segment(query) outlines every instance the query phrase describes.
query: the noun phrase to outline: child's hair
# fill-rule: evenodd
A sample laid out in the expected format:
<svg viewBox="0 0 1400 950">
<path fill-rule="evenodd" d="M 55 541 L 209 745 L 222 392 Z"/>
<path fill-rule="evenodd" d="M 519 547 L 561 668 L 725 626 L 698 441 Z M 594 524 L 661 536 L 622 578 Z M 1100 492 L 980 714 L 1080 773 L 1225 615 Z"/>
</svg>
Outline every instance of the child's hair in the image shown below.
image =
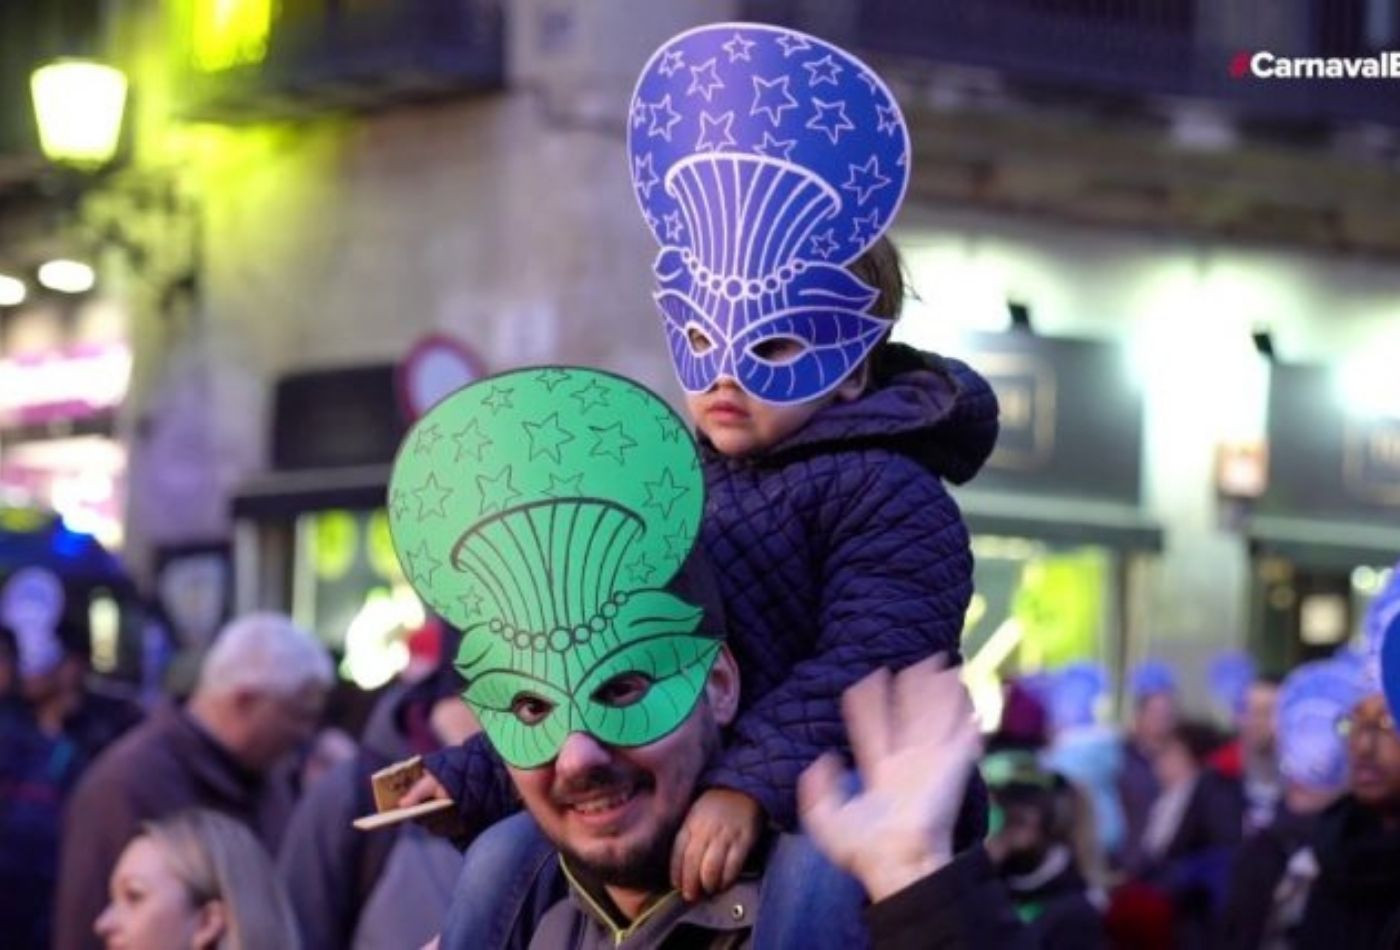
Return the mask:
<svg viewBox="0 0 1400 950">
<path fill-rule="evenodd" d="M 902 309 L 906 291 L 902 260 L 898 250 L 888 236 L 883 235 L 849 266 L 849 270 L 859 279 L 879 292 L 879 296 L 870 311 L 872 315 L 891 320 L 897 320 Z"/>
<path fill-rule="evenodd" d="M 871 315 L 889 320 L 891 325 L 899 319 L 907 292 L 902 258 L 897 248 L 887 235 L 883 235 L 849 266 L 850 272 L 864 283 L 878 291 L 879 295 L 870 310 Z M 897 370 L 888 364 L 889 334 L 887 330 L 883 337 L 866 358 L 872 381 L 883 380 Z"/>
</svg>

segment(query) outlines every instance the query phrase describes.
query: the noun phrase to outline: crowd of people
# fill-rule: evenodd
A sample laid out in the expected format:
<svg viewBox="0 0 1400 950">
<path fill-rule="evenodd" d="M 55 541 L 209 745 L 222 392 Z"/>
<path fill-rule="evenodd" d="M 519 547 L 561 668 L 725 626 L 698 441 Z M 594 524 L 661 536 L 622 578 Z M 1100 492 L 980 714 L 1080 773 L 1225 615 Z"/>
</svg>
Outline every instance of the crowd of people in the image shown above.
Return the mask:
<svg viewBox="0 0 1400 950">
<path fill-rule="evenodd" d="M 720 24 L 675 36 L 647 63 L 631 104 L 628 149 L 642 215 L 660 243 L 655 291 L 688 418 L 636 382 L 597 369 L 537 366 L 480 380 L 445 397 L 411 427 L 395 462 L 385 502 L 404 579 L 460 641 L 442 667 L 385 692 L 359 742 L 336 760 L 309 752 L 335 676 L 327 650 L 286 616 L 262 612 L 233 619 L 209 648 L 188 701 L 93 713 L 80 668 L 33 629 L 0 642 L 0 746 L 0 928 L 17 948 L 289 948 L 1006 947 L 1392 947 L 1400 937 L 1400 745 L 1375 674 L 1376 657 L 1342 654 L 1269 681 L 1236 657 L 1211 672 L 1229 713 L 1224 724 L 1182 715 L 1176 673 L 1156 662 L 1133 671 L 1130 724 L 1122 734 L 1104 723 L 1105 673 L 1086 663 L 1012 680 L 984 745 L 957 667 L 973 578 L 970 536 L 949 488 L 975 476 L 998 438 L 998 401 L 973 367 L 888 340 L 905 294 L 898 252 L 884 234 L 908 184 L 909 137 L 891 90 L 863 62 L 817 38 L 757 24 Z M 419 776 L 383 800 L 385 776 Z M 372 832 L 351 823 L 375 811 L 385 820 Z"/>
</svg>

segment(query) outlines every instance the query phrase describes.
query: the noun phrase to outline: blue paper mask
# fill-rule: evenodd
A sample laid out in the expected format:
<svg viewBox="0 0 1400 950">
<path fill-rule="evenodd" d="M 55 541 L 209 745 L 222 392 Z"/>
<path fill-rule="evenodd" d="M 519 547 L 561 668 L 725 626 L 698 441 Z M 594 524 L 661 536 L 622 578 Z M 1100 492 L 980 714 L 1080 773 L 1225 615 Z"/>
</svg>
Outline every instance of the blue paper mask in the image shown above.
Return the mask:
<svg viewBox="0 0 1400 950">
<path fill-rule="evenodd" d="M 1280 771 L 1287 780 L 1310 789 L 1329 791 L 1344 787 L 1347 776 L 1347 755 L 1344 741 L 1337 731 L 1338 722 L 1366 694 L 1360 667 L 1352 662 L 1336 658 L 1303 664 L 1290 673 L 1280 687 L 1276 720 Z"/>
<path fill-rule="evenodd" d="M 1209 683 L 1212 696 L 1219 705 L 1232 716 L 1237 717 L 1243 713 L 1249 688 L 1256 679 L 1256 668 L 1251 658 L 1237 651 L 1219 654 L 1211 664 L 1209 671 Z"/>
<path fill-rule="evenodd" d="M 909 174 L 909 139 L 903 117 L 890 91 L 869 67 L 837 47 L 796 31 L 755 24 L 727 23 L 686 31 L 662 46 L 645 66 L 632 99 L 628 142 L 634 188 L 644 216 L 662 248 L 654 267 L 658 288 L 655 293 L 682 388 L 702 393 L 727 376 L 757 398 L 775 404 L 805 403 L 828 393 L 856 368 L 889 329 L 891 322 L 868 314 L 879 294 L 845 269 L 884 233 L 903 199 Z M 796 343 L 794 355 L 775 359 L 771 349 L 778 342 Z"/>
<path fill-rule="evenodd" d="M 1131 695 L 1135 700 L 1140 701 L 1151 695 L 1158 693 L 1175 693 L 1177 688 L 1175 674 L 1170 666 L 1160 660 L 1145 660 L 1132 670 L 1129 687 Z"/>
<path fill-rule="evenodd" d="M 1380 675 L 1384 692 L 1393 718 L 1400 718 L 1400 612 L 1392 616 L 1388 627 L 1381 633 L 1380 662 Z"/>
</svg>

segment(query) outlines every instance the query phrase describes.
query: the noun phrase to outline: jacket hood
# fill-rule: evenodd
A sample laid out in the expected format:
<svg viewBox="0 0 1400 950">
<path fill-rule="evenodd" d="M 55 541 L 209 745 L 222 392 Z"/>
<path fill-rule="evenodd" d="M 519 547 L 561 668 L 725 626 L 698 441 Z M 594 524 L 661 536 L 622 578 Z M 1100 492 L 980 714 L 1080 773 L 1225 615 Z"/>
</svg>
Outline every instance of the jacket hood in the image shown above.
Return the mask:
<svg viewBox="0 0 1400 950">
<path fill-rule="evenodd" d="M 974 477 L 991 453 L 998 434 L 998 403 L 988 382 L 964 363 L 899 344 L 885 344 L 873 366 L 871 388 L 858 400 L 828 405 L 810 419 L 806 425 L 759 458 L 754 464 L 785 464 L 795 457 L 854 447 L 886 448 L 912 458 L 939 477 L 959 485 Z"/>
</svg>

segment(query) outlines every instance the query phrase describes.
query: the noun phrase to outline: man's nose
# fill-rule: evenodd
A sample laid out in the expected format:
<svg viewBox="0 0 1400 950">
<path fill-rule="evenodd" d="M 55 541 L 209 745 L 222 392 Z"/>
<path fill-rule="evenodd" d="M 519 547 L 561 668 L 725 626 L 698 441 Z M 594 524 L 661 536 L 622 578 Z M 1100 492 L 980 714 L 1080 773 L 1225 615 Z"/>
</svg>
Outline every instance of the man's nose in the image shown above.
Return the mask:
<svg viewBox="0 0 1400 950">
<path fill-rule="evenodd" d="M 612 758 L 607 748 L 587 733 L 573 732 L 567 736 L 560 748 L 555 764 L 555 771 L 561 777 L 585 774 L 588 770 L 608 765 Z"/>
</svg>

